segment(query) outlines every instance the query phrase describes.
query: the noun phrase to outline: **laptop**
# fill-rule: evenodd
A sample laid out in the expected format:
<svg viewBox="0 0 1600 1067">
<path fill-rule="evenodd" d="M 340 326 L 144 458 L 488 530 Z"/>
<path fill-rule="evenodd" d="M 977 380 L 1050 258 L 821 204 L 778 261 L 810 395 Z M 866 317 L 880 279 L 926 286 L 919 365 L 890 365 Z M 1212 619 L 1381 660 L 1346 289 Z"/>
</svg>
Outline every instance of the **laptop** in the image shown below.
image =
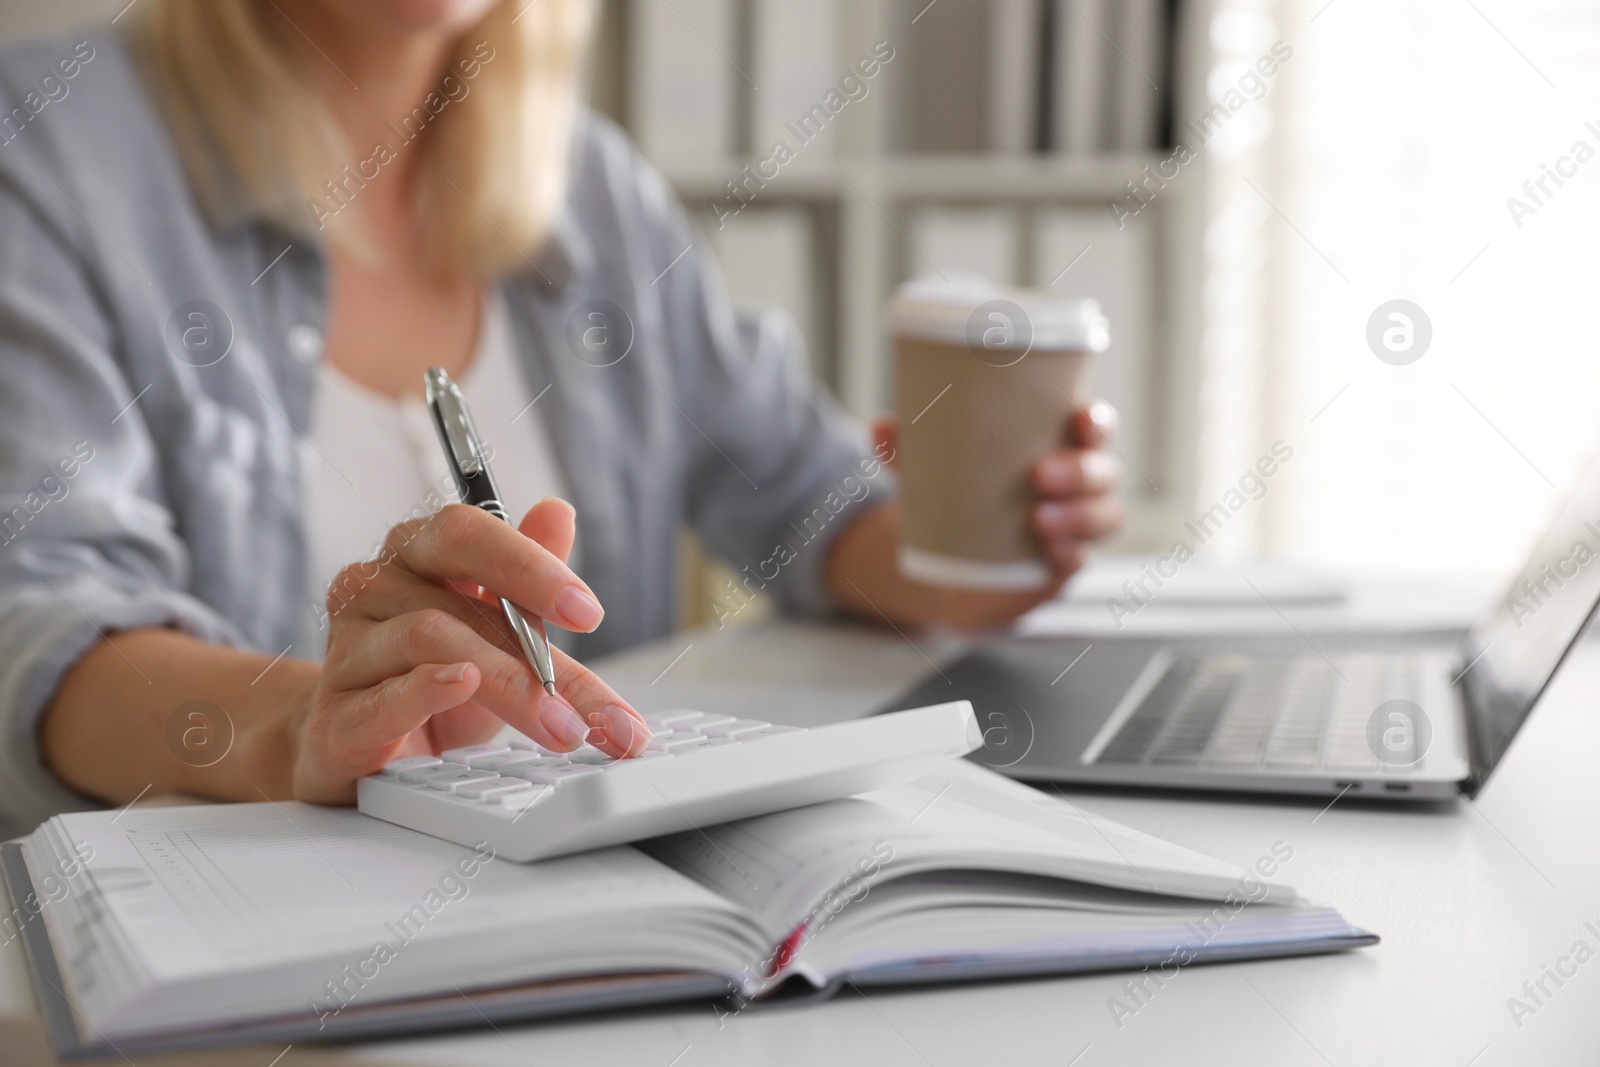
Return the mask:
<svg viewBox="0 0 1600 1067">
<path fill-rule="evenodd" d="M 1289 626 L 1281 636 L 1244 635 L 1149 639 L 1096 637 L 1091 643 L 1018 637 L 985 644 L 923 680 L 885 711 L 963 698 L 972 702 L 987 743 L 970 757 L 1021 779 L 1154 787 L 1425 800 L 1477 795 L 1600 603 L 1600 462 L 1586 473 L 1507 590 L 1452 648 L 1424 635 L 1304 633 Z"/>
</svg>

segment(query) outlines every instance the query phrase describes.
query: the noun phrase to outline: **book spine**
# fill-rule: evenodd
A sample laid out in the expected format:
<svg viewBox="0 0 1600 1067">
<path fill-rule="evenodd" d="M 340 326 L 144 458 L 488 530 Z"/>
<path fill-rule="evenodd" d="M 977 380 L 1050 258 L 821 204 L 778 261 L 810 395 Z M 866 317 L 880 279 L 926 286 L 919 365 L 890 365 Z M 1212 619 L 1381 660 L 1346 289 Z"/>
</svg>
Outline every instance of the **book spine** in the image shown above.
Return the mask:
<svg viewBox="0 0 1600 1067">
<path fill-rule="evenodd" d="M 986 141 L 989 151 L 1004 154 L 1029 152 L 1034 148 L 1041 90 L 1040 69 L 1041 48 L 1039 39 L 1045 28 L 1042 0 L 991 0 L 989 14 L 987 67 L 988 113 L 986 127 Z"/>
<path fill-rule="evenodd" d="M 895 0 L 848 0 L 839 5 L 836 16 L 839 74 L 875 54 L 881 62 L 884 45 L 891 49 L 890 73 L 881 73 L 872 80 L 870 99 L 844 109 L 836 119 L 838 151 L 842 154 L 870 156 L 903 148 L 908 116 L 906 94 L 908 51 L 901 14 Z"/>
<path fill-rule="evenodd" d="M 826 157 L 834 154 L 836 137 L 829 135 L 835 113 L 827 107 L 829 92 L 843 93 L 854 86 L 839 87 L 846 68 L 839 54 L 839 13 L 835 0 L 809 0 L 801 5 L 789 0 L 755 0 L 752 12 L 752 78 L 759 89 L 750 93 L 749 151 L 760 156 L 779 138 L 796 145 L 795 124 L 815 129 L 815 135 L 804 141 L 807 157 Z"/>
<path fill-rule="evenodd" d="M 1105 32 L 1110 23 L 1111 8 L 1107 0 L 1054 0 L 1055 51 L 1052 149 L 1070 155 L 1093 154 L 1105 146 L 1105 128 L 1108 122 L 1107 55 L 1110 51 Z"/>
<path fill-rule="evenodd" d="M 925 5 L 904 33 L 910 86 L 908 128 L 911 150 L 936 153 L 978 153 L 986 149 L 989 114 L 987 73 L 988 43 L 991 28 L 988 5 L 969 3 Z"/>
<path fill-rule="evenodd" d="M 1113 89 L 1112 115 L 1113 119 L 1109 147 L 1125 151 L 1143 151 L 1157 147 L 1162 85 L 1166 78 L 1163 56 L 1166 33 L 1164 0 L 1120 0 L 1117 9 L 1114 38 L 1118 48 L 1112 57 L 1115 77 L 1109 81 Z"/>
</svg>

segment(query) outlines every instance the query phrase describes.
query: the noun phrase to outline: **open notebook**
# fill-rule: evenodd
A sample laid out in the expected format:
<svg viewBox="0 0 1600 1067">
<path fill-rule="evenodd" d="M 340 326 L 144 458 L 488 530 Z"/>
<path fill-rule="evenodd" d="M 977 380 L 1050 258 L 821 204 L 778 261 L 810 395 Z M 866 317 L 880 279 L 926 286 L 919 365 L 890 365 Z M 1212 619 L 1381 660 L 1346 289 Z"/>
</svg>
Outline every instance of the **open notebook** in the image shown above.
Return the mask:
<svg viewBox="0 0 1600 1067">
<path fill-rule="evenodd" d="M 288 804 L 213 805 L 73 814 L 51 819 L 4 858 L 44 1012 L 59 1054 L 146 1050 L 240 1041 L 362 1036 L 707 996 L 760 1000 L 777 992 L 827 994 L 849 981 L 861 986 L 1148 966 L 1170 971 L 1191 962 L 1324 952 L 1370 944 L 1377 939 L 1282 885 L 1116 824 L 971 764 L 959 763 L 909 786 L 525 866 L 343 810 Z"/>
</svg>

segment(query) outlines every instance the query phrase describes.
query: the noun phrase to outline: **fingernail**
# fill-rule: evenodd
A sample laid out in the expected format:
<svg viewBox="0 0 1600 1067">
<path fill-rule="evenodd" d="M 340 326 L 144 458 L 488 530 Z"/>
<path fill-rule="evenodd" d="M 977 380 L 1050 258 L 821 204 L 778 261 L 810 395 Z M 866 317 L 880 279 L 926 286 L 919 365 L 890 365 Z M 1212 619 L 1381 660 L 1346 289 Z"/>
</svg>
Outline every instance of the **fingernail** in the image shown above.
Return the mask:
<svg viewBox="0 0 1600 1067">
<path fill-rule="evenodd" d="M 570 750 L 582 744 L 589 733 L 589 729 L 577 712 L 561 698 L 545 695 L 540 698 L 540 718 L 552 735 Z"/>
<path fill-rule="evenodd" d="M 596 716 L 603 720 L 606 733 L 626 755 L 632 755 L 642 750 L 651 737 L 651 732 L 640 719 L 625 707 L 614 704 L 606 705 Z"/>
<path fill-rule="evenodd" d="M 458 663 L 441 668 L 435 672 L 434 680 L 441 684 L 457 684 L 466 678 L 470 666 L 466 663 Z"/>
<path fill-rule="evenodd" d="M 598 601 L 581 587 L 573 585 L 565 588 L 556 596 L 554 604 L 563 628 L 580 632 L 592 631 L 603 620 L 604 612 Z"/>
<path fill-rule="evenodd" d="M 1108 485 L 1115 479 L 1116 463 L 1111 457 L 1102 452 L 1091 451 L 1084 454 L 1081 461 L 1084 480 L 1086 487 L 1100 487 Z"/>
</svg>

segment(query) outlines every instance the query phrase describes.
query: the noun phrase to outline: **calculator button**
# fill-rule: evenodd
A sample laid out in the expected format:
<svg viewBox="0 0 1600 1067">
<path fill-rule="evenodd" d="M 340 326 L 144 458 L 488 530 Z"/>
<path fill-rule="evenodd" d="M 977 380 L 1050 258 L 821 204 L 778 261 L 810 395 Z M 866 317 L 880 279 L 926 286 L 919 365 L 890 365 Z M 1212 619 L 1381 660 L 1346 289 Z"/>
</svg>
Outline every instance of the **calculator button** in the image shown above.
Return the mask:
<svg viewBox="0 0 1600 1067">
<path fill-rule="evenodd" d="M 532 740 L 522 735 L 518 734 L 507 737 L 505 741 L 506 745 L 513 750 L 522 751 L 534 751 L 537 747 Z"/>
<path fill-rule="evenodd" d="M 444 760 L 452 762 L 470 765 L 474 757 L 501 754 L 510 751 L 508 746 L 490 743 L 476 745 L 446 750 L 441 754 Z"/>
<path fill-rule="evenodd" d="M 554 784 L 580 775 L 599 772 L 600 768 L 583 764 L 568 764 L 564 766 L 528 770 L 518 769 L 518 777 L 537 783 Z"/>
<path fill-rule="evenodd" d="M 739 721 L 735 716 L 722 715 L 709 715 L 683 724 L 678 729 L 689 730 L 700 733 L 705 734 L 711 729 L 732 724 Z"/>
<path fill-rule="evenodd" d="M 555 768 L 570 766 L 570 761 L 565 759 L 539 756 L 529 760 L 512 763 L 498 769 L 503 775 L 527 779 L 530 775 Z"/>
<path fill-rule="evenodd" d="M 646 745 L 646 751 L 666 751 L 669 742 L 686 740 L 701 736 L 691 730 L 679 730 L 660 728 L 655 731 Z"/>
<path fill-rule="evenodd" d="M 713 748 L 737 745 L 739 741 L 727 738 L 697 737 L 684 741 L 667 750 L 676 757 Z"/>
<path fill-rule="evenodd" d="M 731 719 L 725 723 L 697 727 L 699 733 L 707 737 L 741 738 L 742 736 L 767 729 L 771 724 L 755 720 L 739 719 Z"/>
<path fill-rule="evenodd" d="M 615 758 L 607 755 L 599 750 L 587 747 L 582 747 L 568 754 L 567 759 L 573 763 L 601 767 L 607 766 L 617 761 Z"/>
<path fill-rule="evenodd" d="M 658 727 L 669 728 L 673 726 L 707 718 L 706 713 L 701 711 L 677 710 L 648 714 L 644 715 L 645 722 L 654 730 Z"/>
<path fill-rule="evenodd" d="M 437 776 L 457 771 L 464 771 L 469 769 L 464 765 L 448 763 L 441 761 L 432 765 L 410 768 L 401 771 L 399 777 L 402 782 L 414 784 L 422 784 Z"/>
<path fill-rule="evenodd" d="M 463 768 L 459 770 L 443 773 L 430 778 L 424 783 L 428 788 L 445 792 L 454 792 L 459 786 L 472 782 L 489 780 L 500 777 L 492 771 Z"/>
<path fill-rule="evenodd" d="M 512 778 L 494 777 L 478 781 L 463 783 L 455 789 L 455 795 L 470 799 L 492 802 L 497 802 L 500 797 L 507 794 L 533 788 L 526 780 Z"/>
<path fill-rule="evenodd" d="M 673 731 L 653 738 L 648 745 L 648 749 L 671 753 L 706 740 L 702 735 L 690 732 Z"/>
<path fill-rule="evenodd" d="M 804 728 L 771 724 L 764 726 L 761 730 L 737 735 L 740 741 L 749 741 L 778 735 L 805 732 Z"/>
<path fill-rule="evenodd" d="M 492 770 L 503 774 L 510 773 L 508 768 L 542 759 L 537 753 L 526 751 L 512 751 L 497 754 L 475 757 L 468 762 L 472 768 Z"/>
<path fill-rule="evenodd" d="M 443 761 L 439 758 L 434 756 L 420 755 L 392 761 L 384 766 L 379 773 L 385 777 L 397 777 L 404 771 L 439 765 Z"/>
</svg>

